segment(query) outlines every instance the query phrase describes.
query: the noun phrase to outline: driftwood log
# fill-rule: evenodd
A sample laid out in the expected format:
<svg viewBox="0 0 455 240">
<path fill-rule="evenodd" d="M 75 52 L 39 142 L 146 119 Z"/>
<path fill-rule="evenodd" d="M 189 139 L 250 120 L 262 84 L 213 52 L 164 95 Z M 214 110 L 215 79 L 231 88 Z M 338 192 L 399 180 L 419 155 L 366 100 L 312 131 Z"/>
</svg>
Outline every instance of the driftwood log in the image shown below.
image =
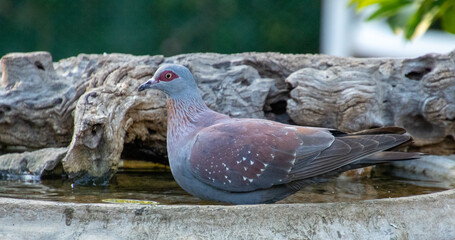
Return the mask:
<svg viewBox="0 0 455 240">
<path fill-rule="evenodd" d="M 88 55 L 83 54 L 53 63 L 51 55 L 45 52 L 7 54 L 1 59 L 2 77 L 0 91 L 0 150 L 3 154 L 53 147 L 68 147 L 66 155 L 62 160 L 65 173 L 80 183 L 107 181 L 116 171 L 120 158 L 146 158 L 156 161 L 166 161 L 166 97 L 157 91 L 137 92 L 138 86 L 152 75 L 161 63 L 179 63 L 191 68 L 204 99 L 210 108 L 237 117 L 266 118 L 288 123 L 335 128 L 345 131 L 354 131 L 374 127 L 396 125 L 406 128 L 415 140 L 414 148 L 421 151 L 442 154 L 455 153 L 455 51 L 446 55 L 427 55 L 412 59 L 376 59 L 342 58 L 320 55 L 297 55 L 273 53 L 248 53 L 227 55 L 215 54 L 188 54 L 166 58 L 162 56 L 136 56 L 121 54 Z"/>
</svg>

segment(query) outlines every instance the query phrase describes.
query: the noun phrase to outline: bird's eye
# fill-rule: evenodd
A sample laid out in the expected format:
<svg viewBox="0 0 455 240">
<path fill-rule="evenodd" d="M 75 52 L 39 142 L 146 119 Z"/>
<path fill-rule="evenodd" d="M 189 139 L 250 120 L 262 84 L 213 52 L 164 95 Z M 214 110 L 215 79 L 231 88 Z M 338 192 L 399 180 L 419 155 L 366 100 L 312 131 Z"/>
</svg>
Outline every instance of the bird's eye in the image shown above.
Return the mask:
<svg viewBox="0 0 455 240">
<path fill-rule="evenodd" d="M 166 73 L 165 76 L 166 79 L 171 79 L 172 77 L 172 73 Z"/>
</svg>

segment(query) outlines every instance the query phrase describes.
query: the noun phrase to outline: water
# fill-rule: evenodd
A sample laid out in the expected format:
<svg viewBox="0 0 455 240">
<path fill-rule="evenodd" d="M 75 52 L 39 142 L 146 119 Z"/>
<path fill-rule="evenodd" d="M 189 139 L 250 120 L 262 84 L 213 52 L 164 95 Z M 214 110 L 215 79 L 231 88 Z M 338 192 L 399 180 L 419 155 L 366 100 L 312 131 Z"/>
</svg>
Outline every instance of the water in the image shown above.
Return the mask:
<svg viewBox="0 0 455 240">
<path fill-rule="evenodd" d="M 124 169 L 119 171 L 107 186 L 72 186 L 71 182 L 60 179 L 34 180 L 0 180 L 0 197 L 26 199 L 49 200 L 61 202 L 93 203 L 110 202 L 122 203 L 124 199 L 130 199 L 146 201 L 155 201 L 161 204 L 220 204 L 213 202 L 201 200 L 188 194 L 179 187 L 168 170 L 144 169 Z M 297 193 L 278 203 L 313 203 L 357 201 L 369 199 L 390 198 L 426 194 L 446 190 L 454 186 L 445 182 L 437 181 L 420 176 L 414 176 L 398 171 L 385 168 L 377 168 L 370 177 L 336 178 L 322 184 L 310 185 L 304 188 Z"/>
</svg>

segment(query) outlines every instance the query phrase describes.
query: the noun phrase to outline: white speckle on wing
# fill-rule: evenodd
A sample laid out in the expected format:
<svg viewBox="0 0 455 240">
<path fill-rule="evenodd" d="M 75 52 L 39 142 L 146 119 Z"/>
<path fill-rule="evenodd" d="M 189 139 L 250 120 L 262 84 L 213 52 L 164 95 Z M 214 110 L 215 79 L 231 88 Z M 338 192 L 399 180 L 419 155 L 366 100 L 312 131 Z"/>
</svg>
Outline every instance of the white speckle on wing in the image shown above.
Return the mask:
<svg viewBox="0 0 455 240">
<path fill-rule="evenodd" d="M 236 161 L 237 164 L 240 164 L 241 161 Z"/>
<path fill-rule="evenodd" d="M 253 180 L 254 179 L 249 179 L 247 180 L 251 183 Z"/>
<path fill-rule="evenodd" d="M 266 167 L 270 164 L 265 163 L 264 162 L 264 166 Z"/>
<path fill-rule="evenodd" d="M 250 165 L 253 165 L 254 163 L 254 161 L 250 160 Z"/>
<path fill-rule="evenodd" d="M 251 154 L 251 151 L 248 151 L 248 154 Z"/>
<path fill-rule="evenodd" d="M 224 163 L 221 164 L 225 167 L 226 167 L 226 164 Z"/>
<path fill-rule="evenodd" d="M 246 157 L 242 157 L 242 160 L 245 161 L 246 159 Z"/>
<path fill-rule="evenodd" d="M 270 154 L 270 155 L 272 158 L 273 160 L 275 157 L 275 155 L 274 154 Z"/>
<path fill-rule="evenodd" d="M 248 168 L 246 167 L 244 167 L 244 169 L 246 172 Z"/>
<path fill-rule="evenodd" d="M 231 180 L 228 179 L 228 182 L 231 183 Z"/>
<path fill-rule="evenodd" d="M 259 156 L 258 152 L 257 154 L 256 152 L 256 156 Z"/>
<path fill-rule="evenodd" d="M 226 167 L 226 171 L 230 170 L 229 169 L 229 167 Z"/>
<path fill-rule="evenodd" d="M 227 175 L 224 176 L 227 180 L 228 176 Z"/>
<path fill-rule="evenodd" d="M 243 175 L 243 180 L 246 181 L 248 179 L 244 176 Z"/>
</svg>

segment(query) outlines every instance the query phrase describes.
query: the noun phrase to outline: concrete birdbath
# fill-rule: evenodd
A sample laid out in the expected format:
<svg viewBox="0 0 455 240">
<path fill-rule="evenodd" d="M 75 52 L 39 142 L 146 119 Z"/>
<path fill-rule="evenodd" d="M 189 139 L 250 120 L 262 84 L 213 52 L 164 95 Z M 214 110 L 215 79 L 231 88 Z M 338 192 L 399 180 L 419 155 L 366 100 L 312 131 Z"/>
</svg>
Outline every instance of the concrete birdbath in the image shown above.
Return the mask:
<svg viewBox="0 0 455 240">
<path fill-rule="evenodd" d="M 47 201 L 0 198 L 0 236 L 4 239 L 256 239 L 260 238 L 271 239 L 360 239 L 366 238 L 377 239 L 454 239 L 455 235 L 455 189 L 442 192 L 418 196 L 388 199 L 369 200 L 356 202 L 256 205 L 221 206 L 213 205 L 206 206 L 198 205 L 153 205 L 121 204 L 96 204 L 64 203 Z"/>
</svg>

